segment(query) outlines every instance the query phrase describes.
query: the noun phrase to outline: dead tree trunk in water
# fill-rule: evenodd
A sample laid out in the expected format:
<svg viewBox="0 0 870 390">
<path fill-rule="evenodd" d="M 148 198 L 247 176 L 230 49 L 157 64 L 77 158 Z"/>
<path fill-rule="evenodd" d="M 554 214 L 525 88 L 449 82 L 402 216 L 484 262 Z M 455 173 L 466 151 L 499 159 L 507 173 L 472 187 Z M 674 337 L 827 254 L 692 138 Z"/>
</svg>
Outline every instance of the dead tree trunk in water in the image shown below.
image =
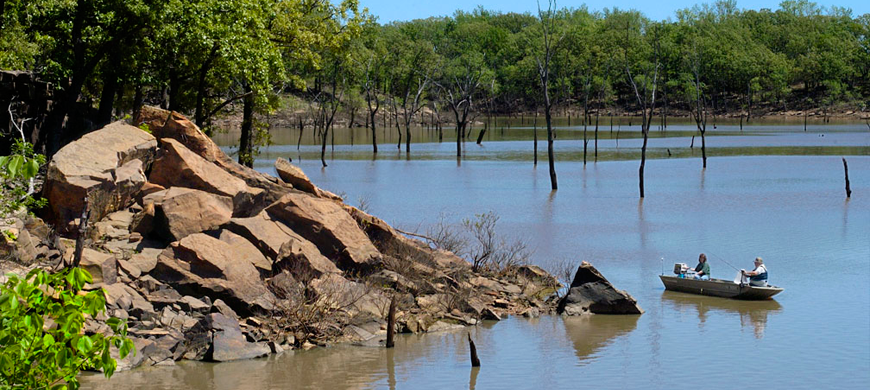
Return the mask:
<svg viewBox="0 0 870 390">
<path fill-rule="evenodd" d="M 702 142 L 702 164 L 704 169 L 706 169 L 706 158 L 705 135 L 708 116 L 707 101 L 701 89 L 702 85 L 700 78 L 701 69 L 700 68 L 700 54 L 695 52 L 696 56 L 693 63 L 692 70 L 694 77 L 693 83 L 695 88 L 694 104 L 695 106 L 693 111 L 692 109 L 692 116 L 700 133 Z"/>
<path fill-rule="evenodd" d="M 487 130 L 488 124 L 489 123 L 485 123 L 484 126 L 484 128 L 480 131 L 476 141 L 477 145 L 481 145 L 482 141 Z"/>
<path fill-rule="evenodd" d="M 552 122 L 551 111 L 553 103 L 550 98 L 549 90 L 550 68 L 550 61 L 554 52 L 556 41 L 554 43 L 552 33 L 555 25 L 556 11 L 557 13 L 555 0 L 550 0 L 547 11 L 542 11 L 539 5 L 538 14 L 542 29 L 544 51 L 543 52 L 543 57 L 536 58 L 540 83 L 542 88 L 544 100 L 545 116 L 547 127 L 548 156 L 550 180 L 552 190 L 557 190 L 558 186 L 555 168 L 554 139 L 554 134 L 552 126 Z"/>
<path fill-rule="evenodd" d="M 848 167 L 847 162 L 845 158 L 841 158 L 844 166 L 845 182 L 845 188 L 847 196 L 847 198 L 851 198 L 851 194 L 850 183 L 848 175 Z"/>
<path fill-rule="evenodd" d="M 652 65 L 653 69 L 646 69 L 646 72 L 652 72 L 652 77 L 643 77 L 641 86 L 639 88 L 634 78 L 628 63 L 624 66 L 630 83 L 635 94 L 642 113 L 642 119 L 641 128 L 643 136 L 643 142 L 641 152 L 641 160 L 638 172 L 639 174 L 639 188 L 640 198 L 645 198 L 644 183 L 644 172 L 649 132 L 656 101 L 657 81 L 659 66 L 658 56 L 659 52 L 658 33 L 657 29 L 652 32 L 655 36 Z"/>
<path fill-rule="evenodd" d="M 534 161 L 533 165 L 537 166 L 538 158 L 538 140 L 537 125 L 538 111 L 536 106 L 536 108 L 533 128 L 534 142 L 534 155 L 533 157 Z"/>
<path fill-rule="evenodd" d="M 394 338 L 396 323 L 396 299 L 394 295 L 391 300 L 388 313 L 387 326 L 387 331 L 386 348 L 394 348 Z"/>
<path fill-rule="evenodd" d="M 467 335 L 469 343 L 470 353 L 471 363 L 472 367 L 480 367 L 481 365 L 480 361 L 478 357 L 476 347 L 473 341 L 470 336 L 470 333 Z"/>
</svg>

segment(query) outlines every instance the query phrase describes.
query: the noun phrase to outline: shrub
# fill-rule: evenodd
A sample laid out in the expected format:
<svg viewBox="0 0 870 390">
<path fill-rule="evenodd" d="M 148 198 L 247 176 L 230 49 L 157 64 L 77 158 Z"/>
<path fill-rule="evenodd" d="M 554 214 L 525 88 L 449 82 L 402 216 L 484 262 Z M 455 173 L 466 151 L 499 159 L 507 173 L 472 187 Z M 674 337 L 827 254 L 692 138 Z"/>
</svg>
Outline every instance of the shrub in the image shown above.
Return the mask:
<svg viewBox="0 0 870 390">
<path fill-rule="evenodd" d="M 51 389 L 78 389 L 77 376 L 82 369 L 102 370 L 108 378 L 114 373 L 118 363 L 109 355 L 111 346 L 118 348 L 122 359 L 134 349 L 134 345 L 126 336 L 127 327 L 125 322 L 116 318 L 109 318 L 106 322 L 114 334 L 107 336 L 100 334 L 87 335 L 82 331 L 87 317 L 92 318 L 105 311 L 105 297 L 102 290 L 80 293 L 84 284 L 92 281 L 91 275 L 82 268 L 71 268 L 52 274 L 40 269 L 34 269 L 24 279 L 9 273 L 7 282 L 0 289 L 0 388 Z"/>
</svg>

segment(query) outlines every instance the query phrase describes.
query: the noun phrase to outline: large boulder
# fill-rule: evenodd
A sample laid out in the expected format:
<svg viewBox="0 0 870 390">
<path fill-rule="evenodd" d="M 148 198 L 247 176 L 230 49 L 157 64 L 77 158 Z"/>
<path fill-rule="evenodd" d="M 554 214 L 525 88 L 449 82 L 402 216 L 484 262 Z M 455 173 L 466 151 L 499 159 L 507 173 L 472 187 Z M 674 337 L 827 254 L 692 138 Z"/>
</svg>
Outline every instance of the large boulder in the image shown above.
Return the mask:
<svg viewBox="0 0 870 390">
<path fill-rule="evenodd" d="M 433 250 L 425 242 L 407 237 L 397 231 L 382 220 L 349 205 L 342 205 L 345 210 L 365 233 L 373 244 L 384 254 L 404 259 L 409 259 L 416 263 L 426 265 L 430 267 L 467 269 L 472 267 L 470 263 L 448 251 L 442 250 Z"/>
<path fill-rule="evenodd" d="M 281 270 L 286 270 L 292 273 L 294 277 L 306 281 L 320 276 L 325 273 L 341 273 L 334 263 L 321 254 L 320 250 L 315 245 L 296 233 L 283 223 L 275 221 L 266 213 L 262 212 L 256 216 L 248 218 L 234 218 L 228 226 L 229 230 L 243 237 L 254 244 L 261 252 L 274 261 L 273 269 L 277 272 Z"/>
<path fill-rule="evenodd" d="M 197 233 L 173 243 L 159 256 L 157 266 L 151 273 L 156 279 L 168 283 L 182 294 L 196 297 L 205 295 L 223 300 L 238 312 L 246 314 L 257 312 L 267 312 L 274 307 L 275 297 L 269 292 L 260 278 L 260 274 L 251 262 L 240 259 L 240 255 L 232 246 L 220 240 L 202 233 Z"/>
<path fill-rule="evenodd" d="M 192 234 L 215 229 L 230 221 L 233 211 L 233 201 L 231 197 L 213 194 L 194 189 L 179 187 L 173 187 L 149 195 L 142 199 L 145 204 L 153 203 L 155 210 L 155 224 L 154 229 L 160 234 L 171 241 L 176 241 Z"/>
<path fill-rule="evenodd" d="M 323 255 L 336 261 L 339 266 L 345 269 L 368 269 L 381 260 L 381 254 L 342 206 L 333 201 L 298 192 L 291 192 L 265 209 L 272 218 L 282 222 L 306 239 L 315 244 Z"/>
<path fill-rule="evenodd" d="M 49 201 L 49 220 L 62 232 L 69 232 L 74 226 L 73 221 L 80 216 L 84 206 L 84 198 L 88 197 L 91 223 L 98 221 L 110 213 L 128 206 L 145 181 L 144 171 L 148 169 L 156 156 L 157 142 L 153 136 L 140 129 L 121 122 L 115 122 L 99 130 L 87 134 L 59 150 L 53 157 L 47 172 L 43 195 Z"/>
<path fill-rule="evenodd" d="M 249 187 L 244 181 L 228 173 L 213 163 L 206 160 L 188 149 L 183 144 L 173 139 L 160 139 L 164 154 L 154 162 L 149 179 L 153 183 L 169 188 L 175 186 L 190 188 L 199 190 L 218 195 L 229 196 L 233 201 L 235 216 L 247 216 L 262 200 L 263 190 Z"/>
<path fill-rule="evenodd" d="M 265 190 L 263 204 L 267 205 L 278 199 L 292 188 L 280 182 L 275 178 L 239 164 L 225 153 L 192 122 L 179 113 L 145 105 L 140 111 L 139 115 L 136 119 L 137 124 L 146 124 L 155 136 L 160 139 L 171 138 L 181 143 L 193 152 L 206 160 L 215 164 L 230 174 L 245 181 L 249 186 Z"/>
<path fill-rule="evenodd" d="M 103 283 L 107 285 L 116 283 L 118 275 L 118 266 L 116 258 L 112 254 L 108 253 L 99 252 L 88 248 L 84 248 L 79 266 L 88 271 L 92 277 L 92 283 Z"/>
<path fill-rule="evenodd" d="M 244 260 L 249 262 L 264 276 L 271 276 L 273 271 L 272 262 L 263 255 L 255 245 L 245 238 L 226 229 L 219 231 L 218 239 L 230 245 L 234 253 L 238 254 L 240 260 Z"/>
<path fill-rule="evenodd" d="M 110 285 L 104 285 L 102 288 L 105 294 L 107 308 L 112 309 L 121 309 L 140 319 L 150 318 L 155 315 L 153 305 L 149 302 L 133 288 L 123 283 L 118 283 Z"/>
<path fill-rule="evenodd" d="M 299 241 L 302 245 L 306 245 L 310 253 L 319 252 L 316 246 L 307 241 L 289 227 L 284 224 L 273 219 L 266 212 L 262 212 L 255 216 L 247 218 L 233 218 L 227 226 L 229 230 L 245 238 L 254 244 L 265 255 L 272 260 L 277 259 L 284 244 L 292 240 Z"/>
<path fill-rule="evenodd" d="M 352 316 L 364 313 L 377 318 L 384 318 L 389 306 L 390 300 L 380 289 L 346 279 L 339 274 L 329 273 L 311 281 L 309 286 L 316 295 L 317 299 L 317 304 L 326 307 L 330 307 L 341 310 Z"/>
<path fill-rule="evenodd" d="M 256 358 L 270 354 L 271 350 L 266 344 L 257 344 L 248 342 L 242 332 L 238 320 L 219 313 L 212 313 L 205 317 L 200 324 L 210 331 L 212 335 L 211 346 L 204 356 L 206 360 L 221 362 Z"/>
<path fill-rule="evenodd" d="M 299 280 L 307 282 L 314 278 L 317 278 L 325 274 L 333 273 L 340 274 L 341 270 L 333 263 L 321 254 L 314 245 L 306 241 L 292 238 L 282 245 L 276 261 L 276 268 L 289 271 L 293 276 Z"/>
<path fill-rule="evenodd" d="M 277 158 L 275 164 L 276 170 L 280 178 L 285 182 L 292 185 L 296 189 L 318 196 L 320 196 L 318 189 L 301 169 L 294 165 L 284 158 Z"/>
<path fill-rule="evenodd" d="M 560 300 L 557 309 L 558 314 L 574 315 L 591 314 L 642 314 L 643 310 L 638 306 L 636 300 L 627 292 L 615 289 L 609 281 L 591 264 L 584 262 L 578 269 L 571 284 L 568 294 Z"/>
</svg>

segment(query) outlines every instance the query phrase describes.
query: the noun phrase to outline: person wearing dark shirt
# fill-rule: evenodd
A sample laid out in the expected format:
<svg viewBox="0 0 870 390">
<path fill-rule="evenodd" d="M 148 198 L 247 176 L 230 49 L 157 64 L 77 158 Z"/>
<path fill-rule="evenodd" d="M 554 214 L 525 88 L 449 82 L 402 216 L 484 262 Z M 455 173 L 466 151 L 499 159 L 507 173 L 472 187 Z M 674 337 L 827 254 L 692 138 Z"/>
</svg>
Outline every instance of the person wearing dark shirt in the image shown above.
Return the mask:
<svg viewBox="0 0 870 390">
<path fill-rule="evenodd" d="M 707 261 L 706 255 L 702 252 L 699 257 L 699 263 L 695 268 L 695 272 L 694 278 L 701 280 L 710 280 L 710 267 Z"/>
</svg>

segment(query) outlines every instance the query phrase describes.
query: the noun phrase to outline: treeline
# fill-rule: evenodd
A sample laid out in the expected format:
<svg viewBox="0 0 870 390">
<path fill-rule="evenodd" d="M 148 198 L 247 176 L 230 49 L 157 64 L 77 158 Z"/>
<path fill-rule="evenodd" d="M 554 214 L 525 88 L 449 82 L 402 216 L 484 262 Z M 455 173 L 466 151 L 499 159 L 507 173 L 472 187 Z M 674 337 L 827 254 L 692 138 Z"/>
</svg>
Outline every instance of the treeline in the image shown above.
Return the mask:
<svg viewBox="0 0 870 390">
<path fill-rule="evenodd" d="M 239 161 L 251 165 L 258 146 L 268 141 L 268 129 L 255 118 L 280 108 L 282 94 L 295 94 L 313 103 L 307 122 L 322 138 L 324 150 L 336 113 L 343 112 L 372 129 L 373 149 L 377 152 L 375 124 L 387 114 L 405 136 L 405 149 L 410 150 L 411 125 L 423 121 L 449 121 L 457 129 L 457 153 L 467 125 L 475 117 L 566 106 L 588 119 L 594 112 L 613 109 L 665 116 L 675 108 L 691 112 L 699 125 L 712 112 L 740 112 L 748 120 L 761 105 L 784 110 L 822 109 L 844 102 L 863 109 L 870 94 L 870 14 L 857 16 L 845 8 L 822 8 L 809 1 L 783 1 L 777 10 L 741 10 L 734 1 L 720 1 L 677 11 L 673 20 L 656 22 L 633 10 L 551 7 L 536 14 L 499 13 L 480 9 L 447 17 L 380 24 L 354 0 L 333 4 L 324 0 L 0 0 L 0 68 L 32 70 L 59 88 L 50 113 L 30 139 L 49 154 L 84 131 L 128 115 L 134 116 L 141 104 L 153 104 L 186 113 L 205 129 L 215 117 L 230 112 L 242 112 Z"/>
</svg>

